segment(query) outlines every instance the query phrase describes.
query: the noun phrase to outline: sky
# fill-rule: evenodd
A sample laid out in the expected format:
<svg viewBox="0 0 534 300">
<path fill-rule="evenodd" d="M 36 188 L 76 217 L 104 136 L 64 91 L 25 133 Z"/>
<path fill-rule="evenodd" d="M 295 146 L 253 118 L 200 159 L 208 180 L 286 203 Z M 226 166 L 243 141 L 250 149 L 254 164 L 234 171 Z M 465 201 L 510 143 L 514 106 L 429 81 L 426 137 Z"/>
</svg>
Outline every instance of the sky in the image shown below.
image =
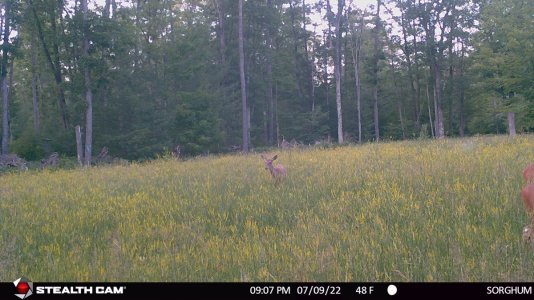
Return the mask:
<svg viewBox="0 0 534 300">
<path fill-rule="evenodd" d="M 327 26 L 322 18 L 322 16 L 315 12 L 310 15 L 309 16 L 312 24 L 318 24 L 317 30 L 317 34 L 321 35 L 323 31 L 327 28 Z M 369 9 L 369 5 L 376 5 L 376 0 L 345 0 L 345 5 L 349 5 L 350 3 L 354 6 L 360 9 Z M 100 6 L 105 6 L 105 0 L 89 0 L 89 6 L 94 8 L 95 3 Z M 337 8 L 338 0 L 330 0 L 333 12 L 337 14 Z M 389 19 L 390 17 L 389 15 L 385 15 L 384 9 L 381 9 L 381 16 L 384 20 L 384 18 Z M 321 0 L 306 0 L 306 4 L 311 4 L 319 2 Z M 308 30 L 312 31 L 313 29 L 312 25 L 308 25 L 307 28 Z M 399 26 L 393 25 L 394 32 L 399 31 L 394 29 Z M 118 0 L 116 2 L 120 3 L 124 1 Z M 247 0 L 250 1 L 261 1 L 259 0 Z M 395 12 L 395 8 L 393 11 Z"/>
</svg>

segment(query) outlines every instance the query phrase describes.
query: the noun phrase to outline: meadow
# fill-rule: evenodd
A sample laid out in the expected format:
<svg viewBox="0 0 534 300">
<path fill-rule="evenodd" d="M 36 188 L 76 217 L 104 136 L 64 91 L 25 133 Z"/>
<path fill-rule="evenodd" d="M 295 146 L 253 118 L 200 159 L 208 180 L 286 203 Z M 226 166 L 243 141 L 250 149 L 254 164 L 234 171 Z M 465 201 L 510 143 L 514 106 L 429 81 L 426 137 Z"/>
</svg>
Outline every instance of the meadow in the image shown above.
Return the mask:
<svg viewBox="0 0 534 300">
<path fill-rule="evenodd" d="M 274 184 L 264 166 L 259 154 L 201 157 L 184 161 L 162 159 L 147 163 L 85 169 L 31 171 L 0 176 L 0 281 L 11 281 L 23 275 L 34 281 L 366 281 L 534 281 L 534 249 L 521 241 L 521 230 L 529 221 L 520 197 L 523 167 L 534 161 L 534 135 L 521 135 L 512 140 L 505 136 L 456 139 L 378 143 L 330 148 L 298 149 L 270 152 L 279 156 L 278 162 L 286 167 L 289 176 L 280 184 Z"/>
</svg>

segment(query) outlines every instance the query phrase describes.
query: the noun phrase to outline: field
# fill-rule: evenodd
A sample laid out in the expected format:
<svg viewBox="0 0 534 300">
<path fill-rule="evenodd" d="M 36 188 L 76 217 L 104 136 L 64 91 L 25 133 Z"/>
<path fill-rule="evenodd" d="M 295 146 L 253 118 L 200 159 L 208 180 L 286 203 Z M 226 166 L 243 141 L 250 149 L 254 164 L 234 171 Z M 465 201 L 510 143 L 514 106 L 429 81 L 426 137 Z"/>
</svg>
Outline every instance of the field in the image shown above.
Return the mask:
<svg viewBox="0 0 534 300">
<path fill-rule="evenodd" d="M 287 180 L 277 185 L 273 183 L 258 154 L 198 158 L 180 162 L 162 159 L 149 163 L 75 170 L 35 171 L 0 176 L 0 281 L 11 281 L 23 275 L 35 281 L 433 281 L 534 281 L 534 249 L 522 242 L 521 233 L 528 220 L 520 195 L 523 168 L 534 159 L 534 135 L 524 135 L 516 138 L 496 137 L 380 143 L 324 149 L 287 150 L 275 152 L 288 172 Z"/>
</svg>

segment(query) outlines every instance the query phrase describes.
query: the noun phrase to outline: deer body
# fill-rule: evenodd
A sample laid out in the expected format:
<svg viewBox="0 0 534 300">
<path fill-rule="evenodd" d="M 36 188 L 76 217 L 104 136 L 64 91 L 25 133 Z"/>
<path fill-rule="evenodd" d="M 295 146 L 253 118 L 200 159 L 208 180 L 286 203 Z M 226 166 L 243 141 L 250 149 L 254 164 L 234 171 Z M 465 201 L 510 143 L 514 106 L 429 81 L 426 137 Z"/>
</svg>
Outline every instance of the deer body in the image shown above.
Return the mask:
<svg viewBox="0 0 534 300">
<path fill-rule="evenodd" d="M 271 159 L 266 158 L 264 155 L 261 155 L 262 159 L 263 159 L 265 164 L 265 168 L 269 171 L 275 181 L 279 182 L 280 181 L 286 176 L 286 170 L 284 166 L 280 164 L 279 164 L 275 166 L 273 165 L 273 161 L 277 159 L 277 155 L 276 155 Z"/>
<path fill-rule="evenodd" d="M 526 182 L 529 183 L 534 183 L 534 164 L 531 164 L 525 168 L 523 172 L 523 176 Z"/>
<path fill-rule="evenodd" d="M 521 192 L 521 196 L 522 196 L 525 207 L 525 208 L 532 218 L 533 224 L 534 222 L 534 183 L 533 183 L 524 187 Z"/>
</svg>

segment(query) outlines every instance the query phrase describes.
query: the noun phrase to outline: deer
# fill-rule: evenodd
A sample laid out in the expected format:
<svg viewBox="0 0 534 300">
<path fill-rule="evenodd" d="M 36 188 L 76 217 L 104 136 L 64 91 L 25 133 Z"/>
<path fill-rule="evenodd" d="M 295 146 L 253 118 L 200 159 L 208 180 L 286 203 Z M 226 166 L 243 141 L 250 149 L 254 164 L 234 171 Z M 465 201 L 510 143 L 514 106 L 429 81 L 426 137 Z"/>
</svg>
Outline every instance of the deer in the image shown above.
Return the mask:
<svg viewBox="0 0 534 300">
<path fill-rule="evenodd" d="M 279 155 L 275 155 L 272 159 L 269 159 L 263 155 L 261 155 L 261 157 L 264 161 L 266 170 L 269 170 L 273 178 L 277 183 L 281 181 L 286 175 L 286 170 L 284 166 L 280 164 L 273 166 L 273 161 L 277 159 Z"/>
<path fill-rule="evenodd" d="M 526 186 L 522 188 L 521 195 L 527 212 L 530 216 L 532 221 L 532 224 L 534 224 L 534 183 L 533 183 Z"/>
<path fill-rule="evenodd" d="M 523 172 L 523 176 L 528 185 L 529 182 L 530 183 L 534 183 L 534 164 L 530 164 L 525 168 Z"/>
</svg>

